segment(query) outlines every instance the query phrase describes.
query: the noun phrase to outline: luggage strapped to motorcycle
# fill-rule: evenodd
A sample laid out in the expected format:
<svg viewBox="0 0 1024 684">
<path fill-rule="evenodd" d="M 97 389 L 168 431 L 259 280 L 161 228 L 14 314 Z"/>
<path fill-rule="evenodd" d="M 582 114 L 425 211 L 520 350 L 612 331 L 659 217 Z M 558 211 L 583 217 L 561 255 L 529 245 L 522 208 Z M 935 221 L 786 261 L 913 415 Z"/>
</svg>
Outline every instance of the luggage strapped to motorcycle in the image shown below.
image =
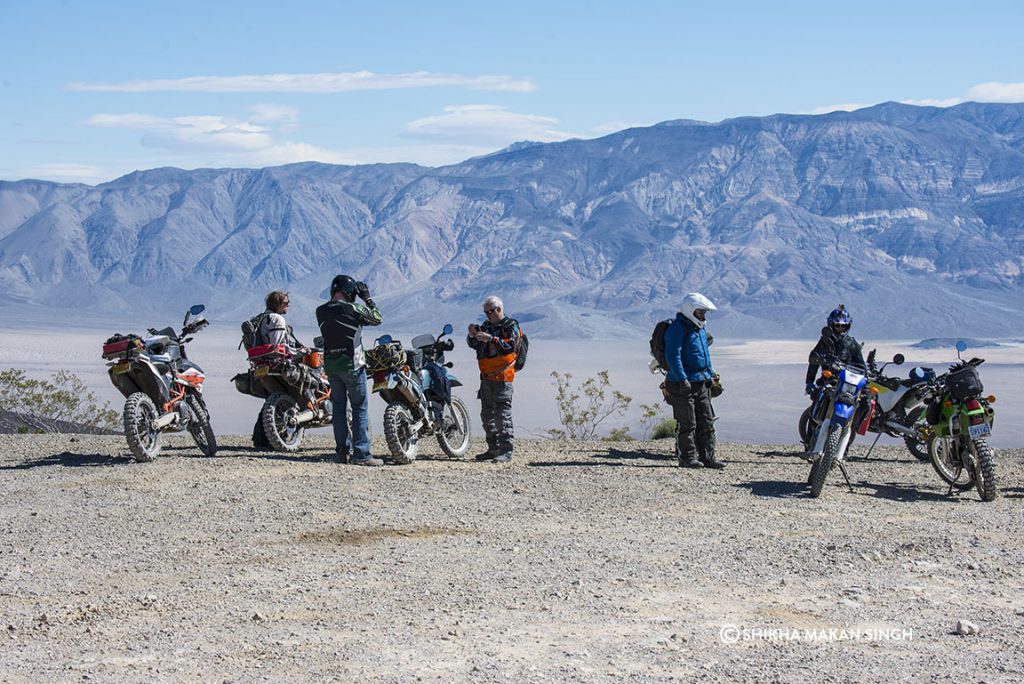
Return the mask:
<svg viewBox="0 0 1024 684">
<path fill-rule="evenodd" d="M 946 386 L 951 396 L 954 400 L 959 402 L 981 394 L 984 389 L 978 370 L 973 365 L 964 365 L 964 366 L 950 373 L 946 379 Z"/>
<path fill-rule="evenodd" d="M 285 357 L 289 356 L 288 347 L 282 344 L 265 344 L 250 348 L 247 352 L 249 360 L 261 359 L 264 357 L 274 357 L 276 356 Z"/>
<path fill-rule="evenodd" d="M 388 343 L 380 344 L 365 352 L 366 364 L 368 369 L 372 372 L 385 371 L 400 367 L 405 363 L 405 355 L 403 351 L 401 343 L 397 341 L 393 341 Z"/>
</svg>

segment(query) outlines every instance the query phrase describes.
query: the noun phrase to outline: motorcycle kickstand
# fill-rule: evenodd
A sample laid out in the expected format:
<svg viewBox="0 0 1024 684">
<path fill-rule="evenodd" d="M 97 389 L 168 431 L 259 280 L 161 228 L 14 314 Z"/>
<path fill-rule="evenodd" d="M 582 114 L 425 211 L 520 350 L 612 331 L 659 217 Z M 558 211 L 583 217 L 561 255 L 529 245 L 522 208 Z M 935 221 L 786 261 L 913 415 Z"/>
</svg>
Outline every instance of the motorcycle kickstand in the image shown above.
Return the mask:
<svg viewBox="0 0 1024 684">
<path fill-rule="evenodd" d="M 870 460 L 870 455 L 880 438 L 882 433 L 880 431 L 876 437 L 868 451 L 863 457 L 864 460 Z"/>
<path fill-rule="evenodd" d="M 841 460 L 837 460 L 836 463 L 838 466 L 845 479 L 849 489 L 852 493 L 854 491 L 847 471 L 845 463 Z"/>
</svg>

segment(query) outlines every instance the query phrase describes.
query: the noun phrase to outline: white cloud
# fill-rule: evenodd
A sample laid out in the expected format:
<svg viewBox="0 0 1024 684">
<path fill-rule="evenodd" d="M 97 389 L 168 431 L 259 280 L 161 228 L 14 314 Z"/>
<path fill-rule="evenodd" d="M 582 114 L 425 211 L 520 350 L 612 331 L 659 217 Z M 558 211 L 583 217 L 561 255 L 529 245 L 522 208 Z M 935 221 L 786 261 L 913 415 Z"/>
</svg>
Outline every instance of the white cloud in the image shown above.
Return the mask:
<svg viewBox="0 0 1024 684">
<path fill-rule="evenodd" d="M 403 74 L 378 74 L 368 71 L 348 72 L 309 74 L 278 74 L 231 76 L 201 76 L 172 79 L 138 80 L 115 83 L 93 82 L 70 82 L 65 85 L 66 90 L 98 92 L 144 92 L 167 91 L 192 92 L 276 92 L 299 93 L 332 93 L 365 90 L 383 90 L 447 86 L 481 90 L 531 92 L 537 88 L 531 79 L 497 75 L 470 76 L 455 74 L 441 74 L 422 71 Z"/>
<path fill-rule="evenodd" d="M 961 97 L 943 98 L 913 99 L 900 100 L 901 103 L 919 106 L 949 107 L 968 102 L 1009 103 L 1019 103 L 1024 102 L 1024 83 L 985 82 L 971 87 Z M 821 114 L 836 111 L 852 111 L 874 105 L 862 104 L 841 104 L 818 107 L 810 111 L 811 114 Z"/>
<path fill-rule="evenodd" d="M 488 105 L 460 105 L 444 107 L 444 114 L 417 119 L 406 124 L 406 134 L 413 137 L 454 140 L 464 144 L 501 145 L 523 140 L 546 142 L 565 140 L 575 135 L 554 129 L 559 120 L 552 117 L 512 112 L 503 107 Z"/>
<path fill-rule="evenodd" d="M 109 180 L 112 176 L 109 172 L 105 172 L 98 167 L 90 165 L 70 163 L 51 163 L 31 166 L 13 170 L 2 175 L 17 179 L 36 179 L 60 182 L 76 182 L 92 184 Z"/>
<path fill-rule="evenodd" d="M 967 91 L 965 99 L 970 101 L 1008 103 L 1017 103 L 1024 102 L 1024 83 L 987 82 L 973 86 Z"/>
</svg>

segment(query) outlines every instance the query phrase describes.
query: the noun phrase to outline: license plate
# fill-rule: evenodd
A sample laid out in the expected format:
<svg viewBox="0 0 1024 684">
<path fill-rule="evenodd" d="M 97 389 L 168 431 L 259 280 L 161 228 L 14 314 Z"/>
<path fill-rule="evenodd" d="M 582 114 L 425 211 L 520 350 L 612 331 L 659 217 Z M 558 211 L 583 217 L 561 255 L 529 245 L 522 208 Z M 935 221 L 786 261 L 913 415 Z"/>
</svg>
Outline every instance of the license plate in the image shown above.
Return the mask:
<svg viewBox="0 0 1024 684">
<path fill-rule="evenodd" d="M 981 424 L 969 426 L 969 436 L 973 439 L 977 439 L 989 436 L 991 433 L 991 427 L 986 423 L 981 423 Z"/>
<path fill-rule="evenodd" d="M 258 378 L 265 377 L 269 372 L 269 366 L 258 366 L 254 371 L 254 376 Z"/>
<path fill-rule="evenodd" d="M 372 388 L 372 392 L 377 392 L 382 390 L 387 387 L 387 379 L 374 382 Z"/>
<path fill-rule="evenodd" d="M 123 374 L 129 372 L 131 366 L 131 362 L 126 362 L 117 364 L 112 367 L 112 374 Z"/>
</svg>

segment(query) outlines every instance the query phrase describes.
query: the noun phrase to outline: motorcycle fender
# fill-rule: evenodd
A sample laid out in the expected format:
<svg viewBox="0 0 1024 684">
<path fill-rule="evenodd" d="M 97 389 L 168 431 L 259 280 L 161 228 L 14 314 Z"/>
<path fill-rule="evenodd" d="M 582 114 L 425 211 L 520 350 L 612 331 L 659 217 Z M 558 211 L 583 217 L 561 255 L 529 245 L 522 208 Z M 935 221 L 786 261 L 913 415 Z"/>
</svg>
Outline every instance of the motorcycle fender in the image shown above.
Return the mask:
<svg viewBox="0 0 1024 684">
<path fill-rule="evenodd" d="M 845 425 L 853 414 L 855 409 L 855 405 L 848 405 L 837 402 L 834 405 L 833 410 L 832 423 Z"/>
<path fill-rule="evenodd" d="M 449 371 L 445 373 L 448 377 L 449 381 L 451 387 L 456 387 L 464 385 L 454 374 Z"/>
</svg>

